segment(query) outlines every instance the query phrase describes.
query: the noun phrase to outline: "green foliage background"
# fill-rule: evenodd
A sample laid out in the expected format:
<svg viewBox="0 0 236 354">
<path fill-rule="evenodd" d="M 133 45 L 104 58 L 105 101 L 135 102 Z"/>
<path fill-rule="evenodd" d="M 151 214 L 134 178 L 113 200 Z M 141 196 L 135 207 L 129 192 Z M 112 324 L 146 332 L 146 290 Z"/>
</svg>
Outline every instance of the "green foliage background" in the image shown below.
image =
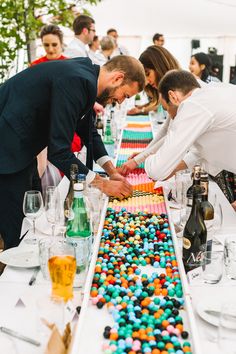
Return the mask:
<svg viewBox="0 0 236 354">
<path fill-rule="evenodd" d="M 64 0 L 0 0 L 0 82 L 3 82 L 7 78 L 11 68 L 15 63 L 18 54 L 18 50 L 23 48 L 27 50 L 27 59 L 29 63 L 31 61 L 30 52 L 30 46 L 32 41 L 37 38 L 38 35 L 43 24 L 37 14 L 51 15 L 53 19 L 51 22 L 67 26 L 71 28 L 74 18 L 69 5 L 75 4 L 81 9 L 81 13 L 87 13 L 84 7 L 87 3 L 95 5 L 102 0 L 84 0 L 80 1 L 76 0 L 72 1 Z"/>
</svg>

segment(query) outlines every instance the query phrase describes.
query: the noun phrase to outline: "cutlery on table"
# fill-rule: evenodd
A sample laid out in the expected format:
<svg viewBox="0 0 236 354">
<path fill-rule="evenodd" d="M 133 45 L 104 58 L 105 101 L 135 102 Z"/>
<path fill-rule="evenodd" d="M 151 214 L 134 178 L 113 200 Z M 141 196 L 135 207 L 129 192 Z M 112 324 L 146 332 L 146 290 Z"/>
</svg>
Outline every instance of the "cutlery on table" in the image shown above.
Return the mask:
<svg viewBox="0 0 236 354">
<path fill-rule="evenodd" d="M 18 332 L 12 330 L 8 328 L 0 326 L 0 331 L 8 335 L 16 338 L 29 343 L 36 346 L 40 346 L 41 344 L 41 343 L 33 339 L 23 335 Z"/>
</svg>

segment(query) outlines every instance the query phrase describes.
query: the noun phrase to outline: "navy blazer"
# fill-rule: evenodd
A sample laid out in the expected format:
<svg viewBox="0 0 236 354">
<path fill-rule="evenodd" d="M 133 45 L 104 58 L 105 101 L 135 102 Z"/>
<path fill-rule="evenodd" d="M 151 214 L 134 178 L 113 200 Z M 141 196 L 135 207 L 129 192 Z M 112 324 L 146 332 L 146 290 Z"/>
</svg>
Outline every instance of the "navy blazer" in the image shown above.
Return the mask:
<svg viewBox="0 0 236 354">
<path fill-rule="evenodd" d="M 48 146 L 48 159 L 68 176 L 71 164 L 78 163 L 80 173 L 87 174 L 89 170 L 74 155 L 71 151 L 71 143 L 75 131 L 79 135 L 84 143 L 88 147 L 89 165 L 91 169 L 91 158 L 97 159 L 107 154 L 101 138 L 93 124 L 93 106 L 95 102 L 97 91 L 97 82 L 99 71 L 99 66 L 93 64 L 89 58 L 75 58 L 66 60 L 47 62 L 28 68 L 6 81 L 0 88 L 0 174 L 6 174 L 18 172 L 28 166 L 38 153 Z"/>
</svg>

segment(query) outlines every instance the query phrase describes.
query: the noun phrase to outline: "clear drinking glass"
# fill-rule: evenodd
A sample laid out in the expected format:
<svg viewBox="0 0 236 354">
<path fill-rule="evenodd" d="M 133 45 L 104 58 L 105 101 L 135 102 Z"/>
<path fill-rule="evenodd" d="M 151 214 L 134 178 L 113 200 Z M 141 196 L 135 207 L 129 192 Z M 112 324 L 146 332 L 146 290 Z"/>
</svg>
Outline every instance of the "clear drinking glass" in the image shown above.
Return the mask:
<svg viewBox="0 0 236 354">
<path fill-rule="evenodd" d="M 52 298 L 63 298 L 65 302 L 73 298 L 73 283 L 76 271 L 76 265 L 75 248 L 70 244 L 64 241 L 58 241 L 53 243 L 49 250 L 49 258 L 48 262 L 49 272 L 52 283 Z"/>
<path fill-rule="evenodd" d="M 219 326 L 218 334 L 219 346 L 223 354 L 236 354 L 236 302 L 232 303 L 232 301 L 225 303 L 221 307 Z"/>
<path fill-rule="evenodd" d="M 93 232 L 96 233 L 97 231 L 100 220 L 100 216 L 102 207 L 104 202 L 104 195 L 99 188 L 98 188 L 90 184 L 89 186 L 88 184 L 84 193 L 85 198 L 88 210 L 89 210 L 89 215 L 92 225 Z M 103 181 L 99 181 L 99 183 L 98 187 L 103 183 Z"/>
<path fill-rule="evenodd" d="M 187 196 L 186 196 L 188 188 L 190 187 L 192 183 L 191 176 L 191 171 L 187 169 L 176 172 L 175 176 L 176 194 L 176 201 L 180 206 L 180 210 L 179 215 L 180 213 L 179 221 L 179 225 L 184 226 L 186 222 L 189 215 L 188 216 L 187 209 Z"/>
<path fill-rule="evenodd" d="M 45 209 L 47 221 L 52 225 L 52 235 L 54 238 L 55 234 L 55 229 L 56 223 L 60 221 L 61 215 L 60 200 L 60 196 L 57 187 L 53 186 L 49 186 L 46 188 L 45 199 Z"/>
<path fill-rule="evenodd" d="M 43 201 L 42 196 L 40 191 L 32 190 L 30 191 L 26 191 L 24 196 L 23 205 L 23 211 L 25 216 L 33 221 L 33 238 L 26 239 L 25 242 L 28 243 L 35 244 L 37 240 L 35 236 L 36 232 L 35 231 L 35 223 L 37 218 L 42 214 L 43 210 Z"/>
<path fill-rule="evenodd" d="M 218 283 L 221 280 L 223 272 L 223 252 L 221 251 L 207 251 L 202 253 L 202 259 L 203 279 L 205 283 L 214 284 Z"/>
<path fill-rule="evenodd" d="M 224 251 L 224 259 L 226 274 L 229 279 L 231 279 L 236 280 L 236 235 L 232 236 L 228 236 L 225 240 Z"/>
</svg>

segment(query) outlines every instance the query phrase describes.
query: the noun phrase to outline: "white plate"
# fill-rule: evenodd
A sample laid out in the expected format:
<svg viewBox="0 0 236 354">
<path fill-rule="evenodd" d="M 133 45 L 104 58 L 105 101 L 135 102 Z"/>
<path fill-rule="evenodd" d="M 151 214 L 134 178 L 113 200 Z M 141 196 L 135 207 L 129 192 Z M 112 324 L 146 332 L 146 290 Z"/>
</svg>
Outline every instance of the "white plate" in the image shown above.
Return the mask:
<svg viewBox="0 0 236 354">
<path fill-rule="evenodd" d="M 19 247 L 15 247 L 7 250 L 0 253 L 0 262 L 1 262 L 7 265 L 15 267 L 30 268 L 39 266 L 39 262 L 38 245 L 37 247 L 25 248 Z"/>
<path fill-rule="evenodd" d="M 216 304 L 212 303 L 212 304 L 200 302 L 197 306 L 197 312 L 200 317 L 207 322 L 217 327 L 219 326 L 219 323 L 220 315 L 219 316 L 216 314 L 211 314 L 210 311 L 215 311 L 219 313 L 220 314 L 221 304 Z"/>
</svg>

